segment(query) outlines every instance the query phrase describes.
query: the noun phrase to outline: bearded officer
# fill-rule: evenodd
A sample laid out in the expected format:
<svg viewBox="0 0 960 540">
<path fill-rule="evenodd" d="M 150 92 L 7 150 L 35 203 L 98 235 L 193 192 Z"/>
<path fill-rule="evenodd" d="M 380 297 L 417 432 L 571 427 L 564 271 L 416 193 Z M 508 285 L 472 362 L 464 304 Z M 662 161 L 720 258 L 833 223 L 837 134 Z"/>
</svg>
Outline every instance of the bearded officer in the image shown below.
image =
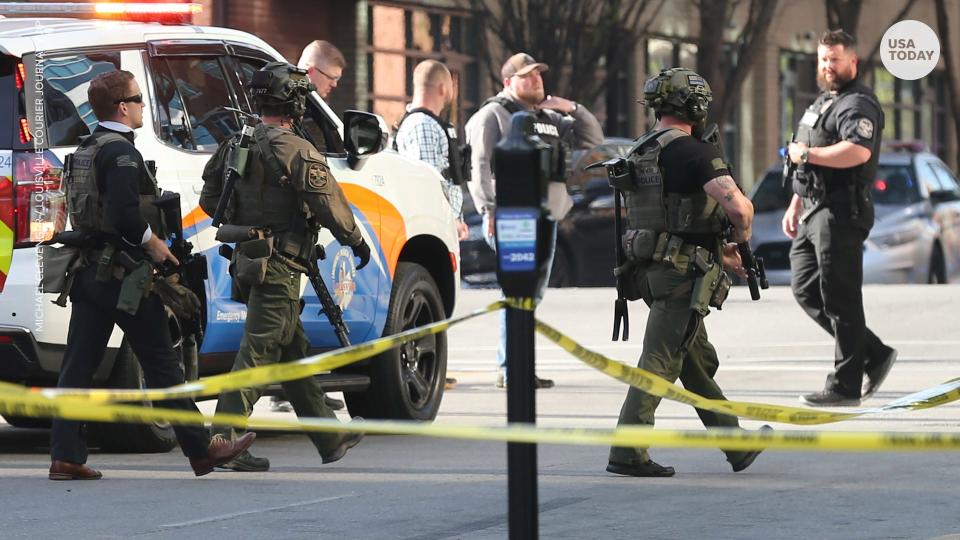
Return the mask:
<svg viewBox="0 0 960 540">
<path fill-rule="evenodd" d="M 789 145 L 789 160 L 793 165 L 790 179 L 794 194 L 782 221 L 782 230 L 793 241 L 790 253 L 792 276 L 791 285 L 796 300 L 807 314 L 835 339 L 835 371 L 828 376 L 824 390 L 801 396 L 801 401 L 812 406 L 855 406 L 878 390 L 896 359 L 897 353 L 866 327 L 862 295 L 863 269 L 863 244 L 874 222 L 874 211 L 870 187 L 876 175 L 884 118 L 882 109 L 873 91 L 858 80 L 858 60 L 853 37 L 842 31 L 827 31 L 820 37 L 818 49 L 818 82 L 823 92 L 801 118 L 796 141 Z"/>
<path fill-rule="evenodd" d="M 718 368 L 718 357 L 707 336 L 702 319 L 712 307 L 720 308 L 731 283 L 724 270 L 731 269 L 742 274 L 742 263 L 735 243 L 725 243 L 721 235 L 726 219 L 734 227 L 736 243 L 749 240 L 754 211 L 751 203 L 741 192 L 717 146 L 700 140 L 712 93 L 707 82 L 691 70 L 672 67 L 645 82 L 644 95 L 646 105 L 654 110 L 658 124 L 636 142 L 625 174 L 608 173 L 611 183 L 622 195 L 627 213 L 627 229 L 622 239 L 628 262 L 619 278 L 626 299 L 642 299 L 650 308 L 639 367 L 672 382 L 679 377 L 685 388 L 710 399 L 725 399 L 714 378 Z M 607 472 L 642 477 L 673 477 L 675 469 L 652 462 L 646 448 L 614 447 L 610 450 Z M 621 410 L 618 425 L 652 425 L 660 399 L 631 386 Z M 738 428 L 737 417 L 696 409 L 705 426 Z M 755 460 L 760 451 L 724 451 L 734 471 L 742 471 Z"/>
<path fill-rule="evenodd" d="M 324 156 L 301 135 L 300 120 L 305 111 L 306 97 L 315 88 L 306 77 L 306 72 L 286 63 L 273 61 L 252 76 L 250 89 L 263 120 L 255 128 L 244 175 L 237 182 L 225 220 L 228 224 L 254 229 L 270 239 L 265 252 L 262 239 L 238 244 L 230 267 L 236 296 L 248 306 L 244 332 L 233 370 L 300 359 L 308 356 L 309 344 L 301 320 L 300 281 L 307 261 L 314 259 L 319 229 L 326 226 L 341 245 L 349 246 L 360 260 L 358 271 L 369 262 L 370 250 L 363 238 L 344 194 L 328 167 Z M 309 377 L 281 384 L 298 417 L 335 418 L 335 413 L 324 403 L 324 393 L 315 378 Z M 228 140 L 220 146 L 205 168 L 201 207 L 212 216 L 220 199 L 225 168 L 233 147 Z M 360 433 L 314 433 L 308 435 L 326 464 L 337 461 L 363 437 Z M 221 393 L 216 412 L 249 415 L 263 388 L 248 388 L 241 391 Z M 266 471 L 270 462 L 246 452 L 226 466 L 235 470 Z M 234 428 L 215 426 L 214 431 L 228 437 L 236 435 Z"/>
</svg>

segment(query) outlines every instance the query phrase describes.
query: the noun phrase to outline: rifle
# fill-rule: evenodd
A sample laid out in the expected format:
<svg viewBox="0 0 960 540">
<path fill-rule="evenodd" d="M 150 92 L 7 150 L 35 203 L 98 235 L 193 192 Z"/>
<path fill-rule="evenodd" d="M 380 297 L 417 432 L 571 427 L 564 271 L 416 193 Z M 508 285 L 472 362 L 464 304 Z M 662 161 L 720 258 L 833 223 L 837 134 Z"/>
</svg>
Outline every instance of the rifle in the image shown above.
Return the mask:
<svg viewBox="0 0 960 540">
<path fill-rule="evenodd" d="M 349 331 L 343 319 L 341 307 L 335 302 L 320 273 L 318 263 L 326 258 L 325 249 L 320 245 L 316 245 L 312 259 L 308 261 L 306 274 L 321 304 L 321 312 L 325 314 L 333 327 L 341 346 L 346 347 L 351 345 L 348 335 Z"/>
<path fill-rule="evenodd" d="M 624 157 L 616 157 L 605 161 L 592 163 L 584 168 L 585 171 L 602 166 L 606 169 L 608 180 L 614 192 L 614 212 L 616 265 L 614 272 L 616 282 L 617 296 L 615 303 L 612 341 L 617 341 L 621 339 L 626 342 L 629 338 L 629 317 L 628 306 L 621 281 L 621 275 L 629 273 L 630 267 L 627 262 L 623 249 L 622 240 L 624 232 L 621 213 L 622 209 L 621 199 L 622 193 L 618 186 L 620 181 L 630 181 L 630 164 Z"/>
<path fill-rule="evenodd" d="M 246 167 L 250 143 L 256 126 L 260 121 L 259 117 L 237 109 L 227 108 L 244 115 L 244 123 L 240 137 L 230 154 L 229 162 L 227 166 L 226 179 L 216 209 L 212 218 L 212 227 L 219 227 L 222 223 L 235 187 L 236 181 L 243 176 Z"/>
<path fill-rule="evenodd" d="M 793 178 L 797 170 L 798 165 L 791 161 L 789 154 L 789 146 L 791 142 L 796 142 L 796 138 L 795 133 L 791 133 L 791 139 L 785 143 L 782 153 L 783 161 L 782 186 L 784 189 Z"/>
<path fill-rule="evenodd" d="M 760 289 L 769 289 L 769 284 L 765 272 L 765 268 L 762 257 L 755 257 L 749 242 L 737 242 L 737 248 L 747 275 L 747 282 L 752 300 L 760 300 Z M 705 130 L 701 140 L 712 144 L 717 147 L 722 156 L 723 152 L 717 124 L 712 123 Z M 727 225 L 724 236 L 732 242 L 736 234 L 731 223 Z M 732 166 L 727 162 L 727 169 L 732 173 Z M 786 166 L 789 162 L 788 156 L 785 162 L 785 173 Z"/>
<path fill-rule="evenodd" d="M 179 275 L 179 282 L 193 291 L 202 290 L 204 281 L 208 278 L 208 271 L 206 255 L 193 253 L 193 245 L 184 237 L 180 199 L 180 194 L 172 192 L 165 191 L 153 204 L 159 209 L 165 222 L 170 243 L 170 251 L 180 264 L 176 266 L 166 260 L 158 269 L 160 274 L 165 277 L 175 274 Z M 189 324 L 183 329 L 191 333 L 196 333 L 200 342 L 202 330 L 201 315 L 199 309 L 189 321 L 179 321 L 183 324 Z"/>
</svg>

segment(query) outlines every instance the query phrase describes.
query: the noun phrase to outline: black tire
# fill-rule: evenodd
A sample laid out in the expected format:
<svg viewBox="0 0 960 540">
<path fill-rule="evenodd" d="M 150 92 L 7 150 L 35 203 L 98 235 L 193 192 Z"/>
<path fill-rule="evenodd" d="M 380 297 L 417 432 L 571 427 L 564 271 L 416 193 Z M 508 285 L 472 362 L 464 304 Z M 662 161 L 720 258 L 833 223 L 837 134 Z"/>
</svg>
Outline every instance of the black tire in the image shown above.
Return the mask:
<svg viewBox="0 0 960 540">
<path fill-rule="evenodd" d="M 945 284 L 947 283 L 944 257 L 940 246 L 935 244 L 932 252 L 929 266 L 927 284 Z"/>
<path fill-rule="evenodd" d="M 576 275 L 572 256 L 563 243 L 558 242 L 556 248 L 549 281 L 548 286 L 553 288 L 568 287 L 574 286 L 576 282 Z"/>
<path fill-rule="evenodd" d="M 345 392 L 346 403 L 351 416 L 429 421 L 436 417 L 443 395 L 447 361 L 447 340 L 445 332 L 407 343 L 370 359 L 365 369 L 371 380 L 369 388 L 363 392 Z M 445 319 L 443 303 L 438 287 L 429 272 L 418 263 L 400 262 L 397 268 L 384 332 L 385 336 Z"/>
<path fill-rule="evenodd" d="M 167 423 L 135 424 L 105 423 L 91 423 L 88 427 L 92 438 L 97 442 L 102 451 L 116 453 L 167 453 L 178 444 L 171 425 Z M 144 388 L 143 374 L 139 362 L 125 338 L 118 352 L 108 383 L 110 388 Z M 143 406 L 152 406 L 150 401 L 139 404 Z"/>
<path fill-rule="evenodd" d="M 18 416 L 11 416 L 3 415 L 4 420 L 10 425 L 17 428 L 42 429 L 49 429 L 51 426 L 51 420 L 48 418 L 30 417 Z"/>
</svg>

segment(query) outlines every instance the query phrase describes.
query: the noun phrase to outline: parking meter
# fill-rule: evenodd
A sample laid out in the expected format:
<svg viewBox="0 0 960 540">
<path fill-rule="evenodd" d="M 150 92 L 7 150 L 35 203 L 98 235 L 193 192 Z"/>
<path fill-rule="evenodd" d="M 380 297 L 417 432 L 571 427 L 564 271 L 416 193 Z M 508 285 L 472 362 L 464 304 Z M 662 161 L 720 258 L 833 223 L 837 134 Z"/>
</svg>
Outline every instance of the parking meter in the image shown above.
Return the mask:
<svg viewBox="0 0 960 540">
<path fill-rule="evenodd" d="M 552 147 L 533 133 L 534 117 L 530 112 L 519 112 L 512 115 L 509 133 L 496 147 L 493 162 L 496 181 L 496 207 L 495 218 L 497 262 L 497 278 L 506 297 L 532 298 L 546 286 L 548 263 L 552 259 L 556 232 L 555 223 L 545 207 L 549 181 L 563 182 L 563 149 Z"/>
<path fill-rule="evenodd" d="M 493 165 L 496 182 L 496 207 L 495 220 L 498 279 L 506 298 L 538 298 L 546 286 L 547 275 L 555 244 L 556 225 L 547 208 L 548 187 L 551 181 L 563 181 L 563 149 L 552 147 L 534 134 L 535 117 L 530 112 L 518 112 L 512 115 L 509 133 L 495 148 Z M 506 309 L 507 409 L 508 423 L 536 423 L 534 390 L 535 377 L 534 312 L 509 305 Z M 514 539 L 529 539 L 538 537 L 537 457 L 535 444 L 508 443 L 508 508 L 509 538 Z"/>
</svg>

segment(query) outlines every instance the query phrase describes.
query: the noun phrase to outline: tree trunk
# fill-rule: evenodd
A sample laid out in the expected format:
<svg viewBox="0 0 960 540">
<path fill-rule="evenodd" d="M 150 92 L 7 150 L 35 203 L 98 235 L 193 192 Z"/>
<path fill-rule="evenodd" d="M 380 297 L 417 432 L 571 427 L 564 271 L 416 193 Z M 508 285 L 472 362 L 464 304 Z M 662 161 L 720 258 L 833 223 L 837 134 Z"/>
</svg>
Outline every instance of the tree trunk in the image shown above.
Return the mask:
<svg viewBox="0 0 960 540">
<path fill-rule="evenodd" d="M 945 0 L 935 0 L 936 14 L 939 36 L 941 40 L 941 53 L 944 59 L 949 101 L 948 107 L 952 117 L 954 129 L 954 141 L 960 141 L 960 79 L 956 71 L 956 60 L 953 56 L 952 49 L 949 17 Z M 960 170 L 960 151 L 955 151 L 954 171 Z"/>
</svg>

